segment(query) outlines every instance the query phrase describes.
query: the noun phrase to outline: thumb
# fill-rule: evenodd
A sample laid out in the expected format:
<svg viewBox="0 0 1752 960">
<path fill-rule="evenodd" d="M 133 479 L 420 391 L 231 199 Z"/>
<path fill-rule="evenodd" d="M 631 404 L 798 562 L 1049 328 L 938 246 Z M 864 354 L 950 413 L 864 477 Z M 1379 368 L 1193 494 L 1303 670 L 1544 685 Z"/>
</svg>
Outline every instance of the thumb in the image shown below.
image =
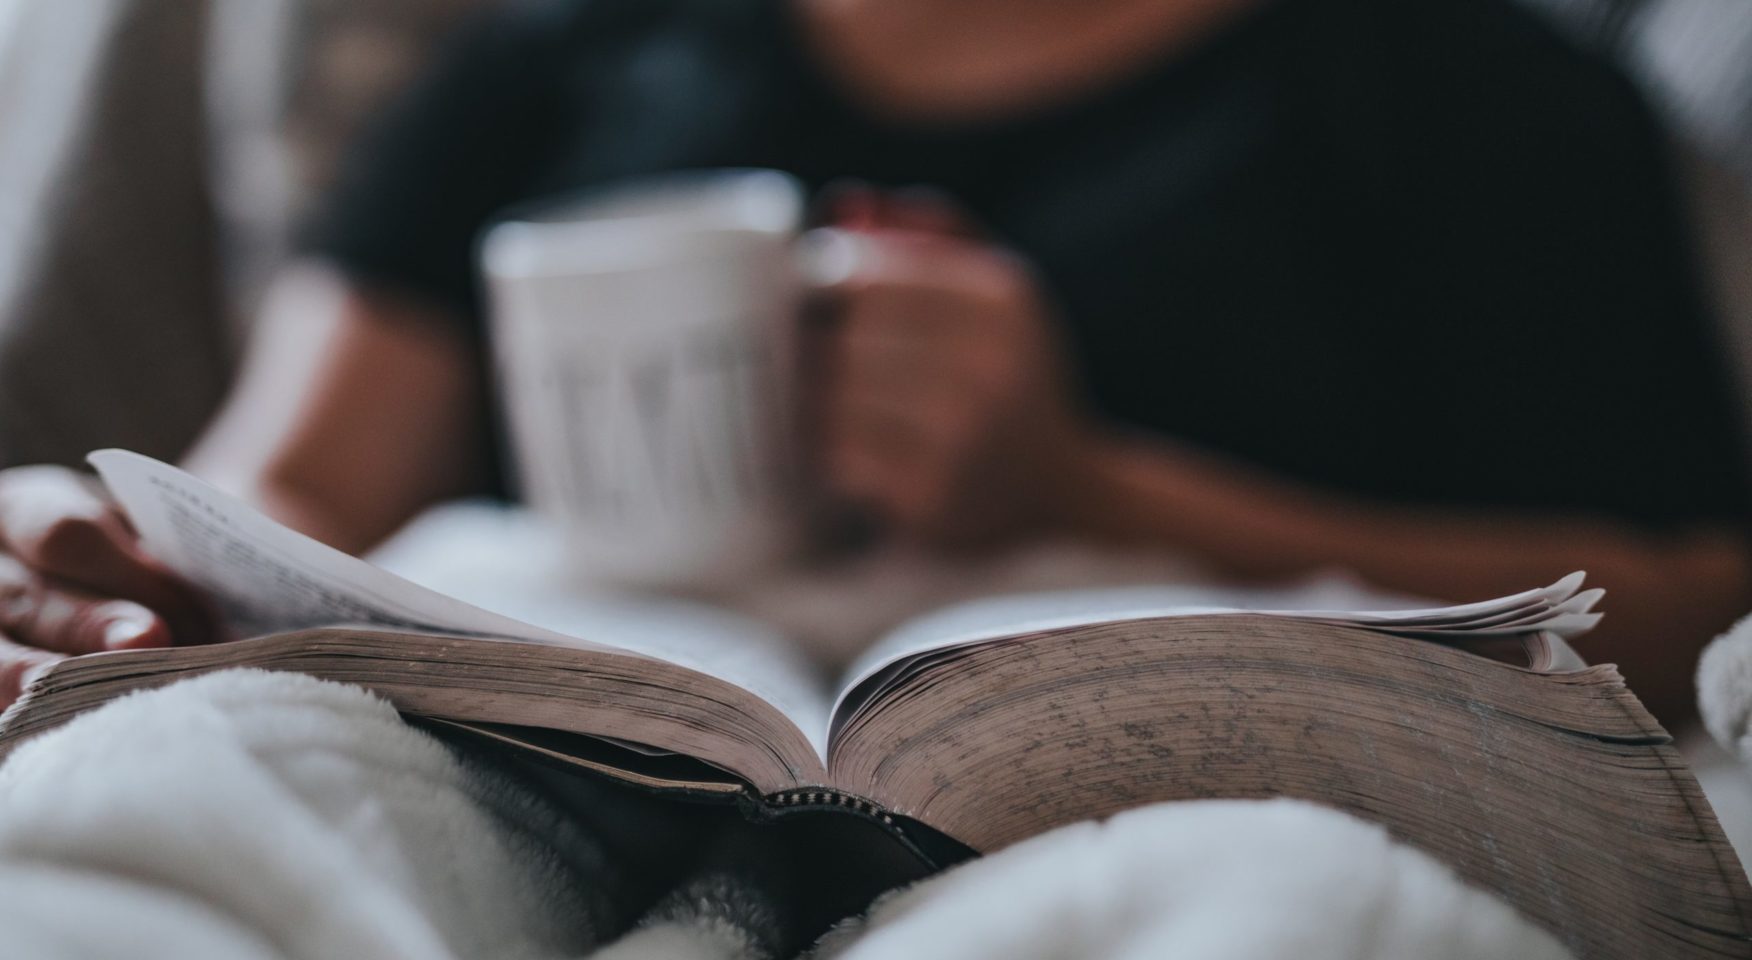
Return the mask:
<svg viewBox="0 0 1752 960">
<path fill-rule="evenodd" d="M 214 612 L 201 594 L 143 552 L 135 535 L 115 507 L 70 471 L 46 467 L 26 467 L 0 471 L 0 549 L 8 550 L 27 567 L 46 580 L 100 596 L 127 599 L 154 611 L 170 624 L 179 643 L 204 643 L 220 635 Z"/>
<path fill-rule="evenodd" d="M 47 581 L 12 557 L 0 554 L 0 633 L 36 649 L 74 655 L 99 651 L 170 645 L 172 632 L 160 616 L 140 604 L 127 600 L 103 597 Z"/>
</svg>

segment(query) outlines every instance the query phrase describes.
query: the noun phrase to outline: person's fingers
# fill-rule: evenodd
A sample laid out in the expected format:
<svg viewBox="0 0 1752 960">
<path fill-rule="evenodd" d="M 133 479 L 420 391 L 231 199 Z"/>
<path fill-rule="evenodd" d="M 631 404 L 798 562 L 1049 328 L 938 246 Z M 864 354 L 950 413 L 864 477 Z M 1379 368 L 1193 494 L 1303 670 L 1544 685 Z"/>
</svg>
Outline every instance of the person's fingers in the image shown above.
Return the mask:
<svg viewBox="0 0 1752 960">
<path fill-rule="evenodd" d="M 876 278 L 843 285 L 831 295 L 837 299 L 837 323 L 825 333 L 834 374 L 884 377 L 894 389 L 909 390 L 916 386 L 929 390 L 961 384 L 983 387 L 993 371 L 1010 365 L 1015 339 L 1002 336 L 1004 331 L 990 321 L 988 305 L 952 289 L 914 286 L 902 279 Z"/>
<path fill-rule="evenodd" d="M 924 524 L 934 514 L 935 486 L 928 472 L 915 463 L 887 452 L 874 444 L 848 443 L 836 449 L 832 462 L 833 490 L 844 502 L 855 505 L 878 518 L 892 531 L 907 535 Z"/>
<path fill-rule="evenodd" d="M 918 185 L 894 189 L 883 189 L 866 182 L 853 179 L 842 179 L 829 184 L 822 192 L 819 203 L 826 223 L 842 229 L 861 232 L 890 231 L 972 239 L 983 232 L 970 214 L 948 194 L 930 186 Z"/>
<path fill-rule="evenodd" d="M 22 645 L 0 633 L 0 709 L 8 706 L 20 696 L 37 674 L 59 660 L 65 659 L 65 655 Z"/>
<path fill-rule="evenodd" d="M 833 321 L 819 330 L 826 345 L 821 366 L 827 476 L 836 493 L 874 506 L 897 534 L 926 541 L 952 537 L 957 516 L 969 508 L 970 479 L 992 455 L 996 426 L 1025 408 L 1030 391 L 1050 380 L 1050 343 L 1037 284 L 1024 263 L 1002 250 L 950 237 L 879 230 L 864 233 L 832 229 L 813 232 L 805 250 L 810 279 Z"/>
<path fill-rule="evenodd" d="M 847 500 L 880 508 L 884 492 L 891 484 L 891 479 L 896 473 L 894 458 L 884 456 L 879 447 L 854 436 L 840 436 L 831 448 L 828 457 L 830 486 L 838 495 Z"/>
<path fill-rule="evenodd" d="M 906 529 L 929 521 L 945 510 L 958 459 L 954 408 L 920 409 L 884 393 L 841 399 L 833 413 L 835 419 L 827 454 L 829 488 L 846 500 L 872 507 L 878 514 Z"/>
<path fill-rule="evenodd" d="M 885 388 L 879 381 L 864 385 L 848 383 L 847 388 L 835 395 L 832 411 L 837 432 L 874 441 L 879 448 L 915 460 L 953 459 L 953 451 L 966 440 L 976 412 L 963 405 L 934 401 L 928 396 L 902 394 Z"/>
<path fill-rule="evenodd" d="M 100 597 L 47 580 L 11 556 L 0 554 L 0 630 L 20 643 L 41 649 L 67 654 L 170 645 L 172 637 L 169 626 L 156 613 L 130 600 Z"/>
<path fill-rule="evenodd" d="M 843 178 L 829 183 L 823 190 L 819 199 L 819 208 L 822 213 L 821 221 L 846 230 L 863 231 L 875 229 L 880 220 L 881 194 L 873 184 L 852 178 Z"/>
<path fill-rule="evenodd" d="M 1036 305 L 1035 282 L 1023 263 L 1006 250 L 960 240 L 915 234 L 865 233 L 822 227 L 807 233 L 801 246 L 802 268 L 818 302 L 831 306 L 825 313 L 837 319 L 865 304 L 889 318 L 897 328 L 928 334 L 953 334 L 978 339 L 1001 334 L 1031 318 Z"/>
<path fill-rule="evenodd" d="M 898 291 L 876 290 L 846 299 L 835 346 L 852 357 L 916 365 L 928 370 L 952 364 L 976 345 L 976 339 L 965 335 L 951 303 Z"/>
<path fill-rule="evenodd" d="M 180 643 L 201 643 L 213 639 L 216 633 L 214 613 L 198 592 L 144 553 L 120 514 L 75 474 L 59 468 L 29 467 L 0 472 L 0 545 L 38 573 L 97 594 L 133 601 L 161 614 Z"/>
<path fill-rule="evenodd" d="M 940 190 L 926 186 L 913 186 L 885 192 L 876 224 L 881 229 L 928 234 L 972 240 L 984 233 L 973 217 L 949 195 Z"/>
<path fill-rule="evenodd" d="M 968 405 L 983 396 L 983 389 L 974 377 L 962 374 L 961 367 L 954 358 L 917 350 L 908 345 L 876 342 L 856 343 L 849 341 L 842 345 L 835 359 L 830 394 L 837 403 L 874 403 L 903 410 L 911 409 L 919 411 L 913 416 L 932 417 L 941 409 Z"/>
<path fill-rule="evenodd" d="M 956 466 L 966 455 L 970 429 L 984 411 L 983 390 L 976 378 L 960 375 L 954 351 L 886 330 L 882 323 L 853 315 L 841 330 L 842 337 L 835 350 L 825 405 L 828 477 L 832 488 L 843 497 L 872 506 L 893 525 L 909 529 L 927 522 L 943 510 Z"/>
<path fill-rule="evenodd" d="M 936 438 L 910 409 L 878 399 L 870 402 L 842 398 L 834 407 L 830 451 L 836 455 L 848 450 L 917 468 L 930 458 Z"/>
</svg>

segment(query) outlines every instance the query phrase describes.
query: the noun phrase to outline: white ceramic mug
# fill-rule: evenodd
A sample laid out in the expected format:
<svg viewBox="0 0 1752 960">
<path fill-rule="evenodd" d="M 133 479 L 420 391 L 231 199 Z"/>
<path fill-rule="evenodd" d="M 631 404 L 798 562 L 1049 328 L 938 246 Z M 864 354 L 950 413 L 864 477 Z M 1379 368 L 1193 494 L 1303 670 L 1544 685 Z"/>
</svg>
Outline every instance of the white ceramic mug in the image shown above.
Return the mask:
<svg viewBox="0 0 1752 960">
<path fill-rule="evenodd" d="M 769 567 L 799 546 L 803 531 L 794 429 L 797 322 L 803 287 L 794 244 L 804 216 L 805 192 L 794 178 L 772 171 L 723 171 L 669 176 L 631 184 L 502 222 L 487 232 L 482 249 L 492 338 L 517 471 L 528 505 L 559 524 L 577 573 L 593 582 L 662 587 L 724 583 Z"/>
</svg>

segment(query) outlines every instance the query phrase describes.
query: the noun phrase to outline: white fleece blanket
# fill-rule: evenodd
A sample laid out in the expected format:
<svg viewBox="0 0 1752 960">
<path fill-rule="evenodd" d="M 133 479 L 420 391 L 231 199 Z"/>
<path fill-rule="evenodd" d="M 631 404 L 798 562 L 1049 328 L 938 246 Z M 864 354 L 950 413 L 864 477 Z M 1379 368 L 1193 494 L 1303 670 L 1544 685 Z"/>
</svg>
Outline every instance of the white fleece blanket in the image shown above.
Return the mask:
<svg viewBox="0 0 1752 960">
<path fill-rule="evenodd" d="M 733 924 L 677 914 L 618 939 L 605 918 L 617 870 L 602 846 L 514 782 L 470 766 L 362 690 L 294 676 L 236 670 L 122 700 L 24 746 L 0 770 L 0 956 L 35 958 L 558 958 L 743 960 L 761 955 Z M 815 950 L 821 960 L 892 958 L 1329 958 L 1560 958 L 1568 955 L 1549 937 L 1416 851 L 1394 844 L 1376 827 L 1305 803 L 1169 803 L 1051 833 L 892 895 L 864 918 L 841 925 Z"/>
</svg>

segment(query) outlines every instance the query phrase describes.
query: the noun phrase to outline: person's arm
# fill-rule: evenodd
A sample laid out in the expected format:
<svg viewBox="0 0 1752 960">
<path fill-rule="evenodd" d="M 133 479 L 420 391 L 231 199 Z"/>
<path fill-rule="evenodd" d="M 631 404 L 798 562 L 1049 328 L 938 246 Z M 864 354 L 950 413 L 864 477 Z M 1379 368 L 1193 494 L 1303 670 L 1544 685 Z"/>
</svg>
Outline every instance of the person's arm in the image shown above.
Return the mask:
<svg viewBox="0 0 1752 960">
<path fill-rule="evenodd" d="M 1348 569 L 1378 586 L 1441 600 L 1478 600 L 1540 586 L 1578 569 L 1608 591 L 1603 625 L 1580 643 L 1585 657 L 1620 664 L 1638 695 L 1666 720 L 1681 719 L 1692 709 L 1692 671 L 1703 644 L 1752 606 L 1752 550 L 1741 532 L 1726 525 L 1677 526 L 1663 534 L 1603 514 L 1514 514 L 1400 507 L 1339 496 L 1180 447 L 1164 436 L 1123 436 L 1076 408 L 1045 303 L 1026 264 L 975 239 L 945 230 L 941 211 L 912 211 L 895 222 L 841 235 L 843 270 L 827 292 L 841 304 L 823 377 L 824 467 L 830 490 L 880 516 L 890 536 L 943 549 L 979 549 L 1029 536 L 1066 534 L 1111 545 L 1159 547 L 1191 554 L 1232 579 L 1285 579 L 1329 567 Z"/>
<path fill-rule="evenodd" d="M 1704 526 L 1662 535 L 1599 518 L 1474 514 L 1382 506 L 1324 494 L 1166 445 L 1157 439 L 1102 436 L 1082 443 L 1074 479 L 1060 493 L 1066 527 L 1099 541 L 1118 544 L 1163 544 L 1192 552 L 1228 576 L 1279 579 L 1329 566 L 1345 568 L 1382 587 L 1442 599 L 1471 601 L 1525 589 L 1575 570 L 1587 570 L 1590 585 L 1607 588 L 1602 625 L 1578 644 L 1590 661 L 1619 663 L 1633 688 L 1657 715 L 1672 722 L 1691 711 L 1694 662 L 1706 642 L 1752 608 L 1752 552 L 1743 534 L 1729 528 Z"/>
<path fill-rule="evenodd" d="M 483 488 L 486 482 L 483 432 L 484 388 L 476 345 L 434 308 L 365 291 L 317 267 L 296 271 L 275 287 L 256 346 L 224 411 L 184 464 L 192 471 L 246 497 L 283 522 L 343 550 L 357 553 L 374 545 L 428 504 Z"/>
<path fill-rule="evenodd" d="M 587 9 L 513 5 L 488 11 L 466 26 L 396 108 L 371 125 L 302 241 L 311 256 L 349 278 L 312 268 L 277 286 L 233 399 L 187 464 L 196 472 L 243 494 L 283 521 L 347 551 L 369 548 L 427 503 L 475 488 L 485 465 L 472 241 L 491 213 L 519 197 L 568 124 L 561 81 L 576 61 L 566 31 L 586 28 Z M 143 553 L 133 532 L 95 486 L 70 469 L 31 467 L 0 472 L 0 707 L 15 697 L 36 670 L 63 656 L 98 650 L 204 642 L 219 635 L 201 595 Z"/>
<path fill-rule="evenodd" d="M 351 552 L 369 547 L 435 500 L 468 491 L 480 477 L 480 380 L 474 347 L 461 332 L 409 304 L 373 296 L 323 274 L 307 274 L 293 287 L 282 287 L 233 398 L 188 464 L 192 469 L 236 490 L 291 526 Z M 66 656 L 97 651 L 205 642 L 220 637 L 205 598 L 143 551 L 124 519 L 86 477 L 59 467 L 21 467 L 0 472 L 0 707 L 12 701 L 40 669 Z"/>
</svg>

